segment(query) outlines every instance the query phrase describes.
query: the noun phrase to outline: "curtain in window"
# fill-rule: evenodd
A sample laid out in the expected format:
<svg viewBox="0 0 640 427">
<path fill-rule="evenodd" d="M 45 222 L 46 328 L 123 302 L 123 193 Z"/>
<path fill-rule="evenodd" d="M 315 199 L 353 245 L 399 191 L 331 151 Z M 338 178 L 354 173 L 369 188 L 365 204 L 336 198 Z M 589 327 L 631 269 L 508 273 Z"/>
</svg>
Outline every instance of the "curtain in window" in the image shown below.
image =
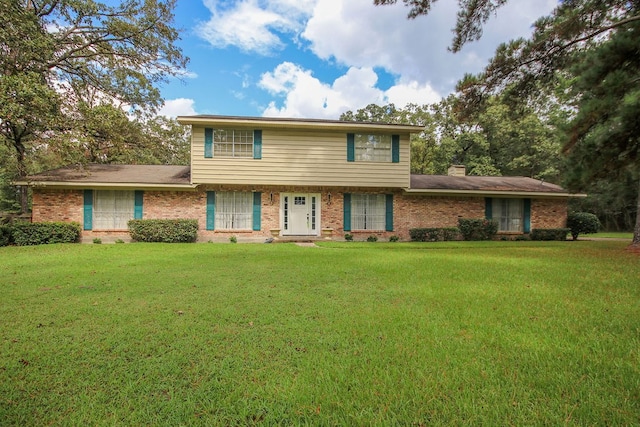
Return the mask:
<svg viewBox="0 0 640 427">
<path fill-rule="evenodd" d="M 518 232 L 523 231 L 522 227 L 523 223 L 523 199 L 497 199 L 493 199 L 493 218 L 499 222 L 499 231 Z"/>
<path fill-rule="evenodd" d="M 391 135 L 375 135 L 355 134 L 355 160 L 360 161 L 387 162 L 392 162 L 392 155 L 391 151 L 392 143 L 392 139 Z"/>
<path fill-rule="evenodd" d="M 216 200 L 215 223 L 217 229 L 252 229 L 253 225 L 253 193 L 249 192 L 216 192 Z"/>
<path fill-rule="evenodd" d="M 99 190 L 94 192 L 93 221 L 93 228 L 105 230 L 126 230 L 128 221 L 134 218 L 134 208 L 135 200 L 134 191 Z"/>
<path fill-rule="evenodd" d="M 353 194 L 351 197 L 351 229 L 358 230 L 385 230 L 385 217 L 386 199 L 384 194 Z"/>
</svg>

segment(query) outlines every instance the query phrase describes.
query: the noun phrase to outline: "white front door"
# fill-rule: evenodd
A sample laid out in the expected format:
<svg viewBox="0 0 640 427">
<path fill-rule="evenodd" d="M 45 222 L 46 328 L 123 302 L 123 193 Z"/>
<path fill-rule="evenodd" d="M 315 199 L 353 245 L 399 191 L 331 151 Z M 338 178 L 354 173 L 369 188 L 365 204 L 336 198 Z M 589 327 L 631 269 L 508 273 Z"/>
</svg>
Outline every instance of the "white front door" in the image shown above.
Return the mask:
<svg viewBox="0 0 640 427">
<path fill-rule="evenodd" d="M 303 194 L 294 193 L 290 194 L 284 194 L 282 198 L 283 228 L 283 235 L 319 235 L 319 204 L 320 196 L 317 194 Z"/>
</svg>

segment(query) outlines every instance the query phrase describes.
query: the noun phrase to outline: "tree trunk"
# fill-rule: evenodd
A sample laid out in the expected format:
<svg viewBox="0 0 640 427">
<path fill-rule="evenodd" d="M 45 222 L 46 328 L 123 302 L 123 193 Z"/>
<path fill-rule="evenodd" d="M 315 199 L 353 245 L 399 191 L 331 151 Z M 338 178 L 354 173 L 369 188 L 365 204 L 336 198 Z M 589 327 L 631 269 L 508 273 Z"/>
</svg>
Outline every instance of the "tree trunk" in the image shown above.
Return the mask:
<svg viewBox="0 0 640 427">
<path fill-rule="evenodd" d="M 640 182 L 639 180 L 638 193 L 637 204 L 636 221 L 634 230 L 633 239 L 630 248 L 636 250 L 640 250 Z"/>
</svg>

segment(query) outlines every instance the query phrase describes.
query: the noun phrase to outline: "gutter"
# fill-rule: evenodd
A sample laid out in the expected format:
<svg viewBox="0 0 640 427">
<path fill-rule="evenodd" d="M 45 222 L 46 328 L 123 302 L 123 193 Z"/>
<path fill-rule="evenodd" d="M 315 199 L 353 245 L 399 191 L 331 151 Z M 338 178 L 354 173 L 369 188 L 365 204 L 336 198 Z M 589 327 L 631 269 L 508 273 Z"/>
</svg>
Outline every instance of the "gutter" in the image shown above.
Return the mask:
<svg viewBox="0 0 640 427">
<path fill-rule="evenodd" d="M 89 188 L 116 189 L 133 188 L 143 190 L 169 190 L 192 191 L 196 191 L 197 184 L 174 184 L 136 183 L 107 183 L 85 182 L 73 182 L 73 183 L 62 181 L 15 181 L 12 185 L 23 186 L 29 186 L 35 188 L 70 189 L 84 189 Z"/>
</svg>

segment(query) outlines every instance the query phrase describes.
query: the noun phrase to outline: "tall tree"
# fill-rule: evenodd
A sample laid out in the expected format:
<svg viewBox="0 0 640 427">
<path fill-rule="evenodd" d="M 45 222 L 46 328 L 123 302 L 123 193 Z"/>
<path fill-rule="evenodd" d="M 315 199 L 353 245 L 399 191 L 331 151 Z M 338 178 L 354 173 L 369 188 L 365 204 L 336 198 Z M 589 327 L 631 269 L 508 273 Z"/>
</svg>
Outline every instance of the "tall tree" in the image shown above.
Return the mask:
<svg viewBox="0 0 640 427">
<path fill-rule="evenodd" d="M 490 94 L 506 90 L 524 100 L 532 97 L 541 86 L 549 87 L 566 78 L 576 78 L 572 90 L 575 103 L 568 106 L 577 112 L 566 132 L 564 151 L 572 162 L 573 176 L 569 183 L 574 189 L 583 188 L 594 177 L 616 177 L 621 170 L 631 170 L 638 183 L 637 204 L 640 208 L 640 168 L 638 162 L 639 139 L 640 135 L 637 118 L 640 111 L 640 33 L 640 0 L 563 0 L 551 14 L 536 21 L 532 38 L 514 40 L 501 45 L 483 73 L 477 76 L 467 76 L 457 87 L 473 105 L 481 105 Z M 505 4 L 507 0 L 461 0 L 452 50 L 457 51 L 467 41 L 476 39 L 482 35 L 482 26 L 495 10 Z M 410 18 L 426 14 L 435 0 L 402 0 L 411 7 Z M 640 209 L 637 209 L 632 247 L 640 248 Z M 373 0 L 377 4 L 392 4 L 398 0 Z"/>
<path fill-rule="evenodd" d="M 18 175 L 22 177 L 26 174 L 26 157 L 57 132 L 67 132 L 75 122 L 62 120 L 75 114 L 79 105 L 88 98 L 98 96 L 105 102 L 128 106 L 132 110 L 146 109 L 153 110 L 162 103 L 157 85 L 168 76 L 180 74 L 188 61 L 175 45 L 179 33 L 172 27 L 174 0 L 126 0 L 119 3 L 103 3 L 92 0 L 0 0 L 0 7 L 3 12 L 3 24 L 0 29 L 0 140 L 14 150 L 17 162 Z M 26 210 L 26 192 L 22 198 L 22 209 Z"/>
</svg>

